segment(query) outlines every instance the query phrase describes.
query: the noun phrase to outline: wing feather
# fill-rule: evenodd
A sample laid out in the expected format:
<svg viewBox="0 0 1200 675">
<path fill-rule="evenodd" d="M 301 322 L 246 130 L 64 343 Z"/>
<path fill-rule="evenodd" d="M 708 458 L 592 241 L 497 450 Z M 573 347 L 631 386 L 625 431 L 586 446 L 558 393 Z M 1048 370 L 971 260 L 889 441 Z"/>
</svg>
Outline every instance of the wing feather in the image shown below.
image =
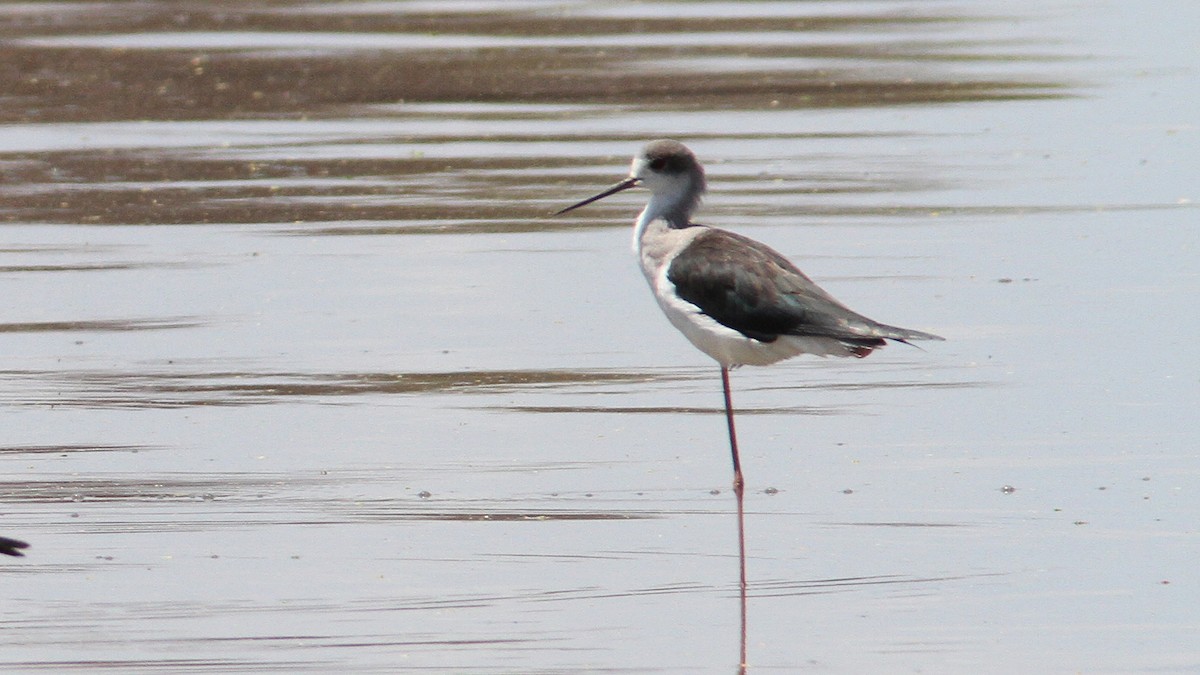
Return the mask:
<svg viewBox="0 0 1200 675">
<path fill-rule="evenodd" d="M 708 228 L 676 256 L 668 268 L 667 275 L 679 297 L 697 306 L 702 312 L 718 322 L 756 340 L 771 342 L 784 335 L 834 338 L 851 346 L 869 349 L 883 345 L 884 340 L 941 339 L 933 335 L 881 324 L 850 310 L 818 286 L 781 254 L 758 242 L 738 234 L 714 228 Z"/>
</svg>

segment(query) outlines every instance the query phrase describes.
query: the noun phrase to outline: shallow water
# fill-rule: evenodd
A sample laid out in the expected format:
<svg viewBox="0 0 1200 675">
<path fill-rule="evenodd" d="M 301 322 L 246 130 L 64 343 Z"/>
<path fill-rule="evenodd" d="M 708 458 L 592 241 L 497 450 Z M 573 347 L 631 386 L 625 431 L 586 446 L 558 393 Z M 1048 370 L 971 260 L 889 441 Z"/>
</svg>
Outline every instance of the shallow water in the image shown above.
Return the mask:
<svg viewBox="0 0 1200 675">
<path fill-rule="evenodd" d="M 946 2 L 758 3 L 262 3 L 212 9 L 205 3 L 31 3 L 0 6 L 0 290 L 0 534 L 30 541 L 25 557 L 0 560 L 3 671 L 647 673 L 737 672 L 740 642 L 737 542 L 718 371 L 663 321 L 629 255 L 628 226 L 645 195 L 628 192 L 557 220 L 545 215 L 617 181 L 643 141 L 668 135 L 688 142 L 707 165 L 711 189 L 701 218 L 771 243 L 849 305 L 879 320 L 946 335 L 948 342 L 887 349 L 859 362 L 804 360 L 734 373 L 747 492 L 748 672 L 1176 672 L 1200 669 L 1195 573 L 1200 393 L 1196 185 L 1200 122 L 1190 97 L 1200 61 L 1194 2 L 1072 4 L 1068 1 L 991 7 Z"/>
</svg>

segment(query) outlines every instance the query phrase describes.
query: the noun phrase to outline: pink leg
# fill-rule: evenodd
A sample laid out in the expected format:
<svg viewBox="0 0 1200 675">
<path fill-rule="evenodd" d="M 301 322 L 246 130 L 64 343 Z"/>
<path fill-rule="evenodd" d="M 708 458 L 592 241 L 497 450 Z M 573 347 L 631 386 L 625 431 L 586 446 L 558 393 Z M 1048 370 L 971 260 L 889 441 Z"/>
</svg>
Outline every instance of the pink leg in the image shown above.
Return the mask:
<svg viewBox="0 0 1200 675">
<path fill-rule="evenodd" d="M 729 377 L 729 369 L 722 365 L 721 370 L 726 415 L 734 473 L 733 489 L 740 495 L 742 491 L 744 483 L 740 465 L 740 461 L 737 443 Z"/>
</svg>

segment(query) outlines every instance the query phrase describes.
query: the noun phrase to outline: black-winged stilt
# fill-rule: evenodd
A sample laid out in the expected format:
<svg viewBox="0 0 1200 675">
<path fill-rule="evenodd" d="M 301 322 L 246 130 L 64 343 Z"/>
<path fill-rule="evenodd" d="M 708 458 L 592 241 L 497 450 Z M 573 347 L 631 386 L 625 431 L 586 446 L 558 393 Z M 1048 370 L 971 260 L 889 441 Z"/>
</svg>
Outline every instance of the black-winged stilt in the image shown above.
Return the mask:
<svg viewBox="0 0 1200 675">
<path fill-rule="evenodd" d="M 766 365 L 802 354 L 865 357 L 887 341 L 942 340 L 940 336 L 883 324 L 852 311 L 825 292 L 783 256 L 767 246 L 739 234 L 695 223 L 690 219 L 706 188 L 705 173 L 694 154 L 684 145 L 671 139 L 651 142 L 633 159 L 629 176 L 607 190 L 557 212 L 557 216 L 627 189 L 640 186 L 650 189 L 650 200 L 635 222 L 633 244 L 644 274 L 668 320 L 700 350 L 719 362 L 734 473 L 734 489 L 740 495 L 743 488 L 728 370 L 739 365 Z"/>
</svg>

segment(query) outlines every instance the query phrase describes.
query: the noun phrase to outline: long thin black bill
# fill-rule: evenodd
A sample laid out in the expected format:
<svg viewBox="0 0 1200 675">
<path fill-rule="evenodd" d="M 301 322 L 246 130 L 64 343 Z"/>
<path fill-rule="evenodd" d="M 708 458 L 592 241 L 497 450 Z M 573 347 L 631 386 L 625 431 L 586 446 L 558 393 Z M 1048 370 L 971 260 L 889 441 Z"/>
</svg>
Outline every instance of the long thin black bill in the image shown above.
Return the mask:
<svg viewBox="0 0 1200 675">
<path fill-rule="evenodd" d="M 606 190 L 596 195 L 554 213 L 555 216 L 560 215 L 589 204 L 614 194 L 636 186 L 640 183 L 639 179 L 631 177 L 626 179 Z"/>
</svg>

